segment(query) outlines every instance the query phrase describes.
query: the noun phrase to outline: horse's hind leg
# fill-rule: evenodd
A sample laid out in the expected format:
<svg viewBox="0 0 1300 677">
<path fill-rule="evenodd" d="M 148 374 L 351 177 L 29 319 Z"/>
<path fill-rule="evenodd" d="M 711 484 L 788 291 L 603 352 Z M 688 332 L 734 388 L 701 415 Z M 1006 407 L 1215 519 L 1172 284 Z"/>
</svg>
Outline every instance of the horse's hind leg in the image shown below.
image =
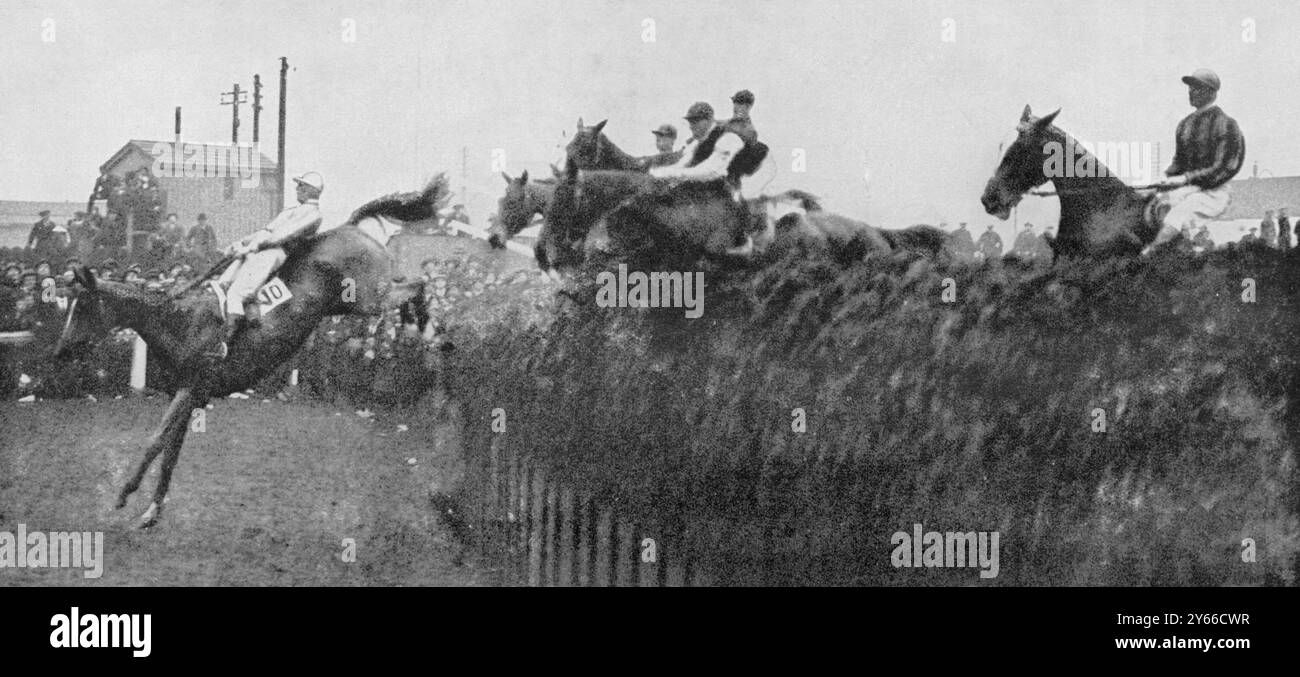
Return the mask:
<svg viewBox="0 0 1300 677">
<path fill-rule="evenodd" d="M 132 477 L 121 490 L 116 507 L 120 508 L 125 507 L 128 497 L 138 489 L 149 468 L 160 453 L 167 452 L 164 458 L 163 475 L 159 482 L 163 496 L 166 491 L 166 484 L 170 478 L 170 470 L 168 460 L 173 467 L 187 428 L 191 414 L 197 400 L 189 389 L 180 389 L 172 400 L 159 428 L 155 433 Z M 147 521 L 143 517 L 141 526 L 148 526 L 155 522 L 161 505 L 160 495 L 156 493 L 155 500 L 146 513 Z"/>
<path fill-rule="evenodd" d="M 165 447 L 158 480 L 153 499 L 149 507 L 139 520 L 137 526 L 143 529 L 154 525 L 161 515 L 162 507 L 171 482 L 172 474 L 179 459 L 180 451 L 187 433 L 191 417 L 191 412 L 195 409 L 206 405 L 206 397 L 195 396 L 192 392 L 185 391 L 184 400 L 177 409 L 178 413 L 174 419 L 169 418 L 168 437 Z M 178 399 L 182 394 L 178 393 Z"/>
</svg>

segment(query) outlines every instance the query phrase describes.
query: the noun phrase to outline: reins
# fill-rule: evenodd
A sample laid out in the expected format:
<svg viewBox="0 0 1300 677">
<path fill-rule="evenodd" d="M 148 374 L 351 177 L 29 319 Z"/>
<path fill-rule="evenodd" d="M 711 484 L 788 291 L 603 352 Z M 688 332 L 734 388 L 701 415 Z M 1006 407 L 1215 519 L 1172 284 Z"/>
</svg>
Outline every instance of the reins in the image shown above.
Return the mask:
<svg viewBox="0 0 1300 677">
<path fill-rule="evenodd" d="M 1046 197 L 1066 195 L 1083 195 L 1111 191 L 1115 190 L 1113 186 L 1102 187 L 1071 189 L 1067 191 L 1051 190 L 1030 190 L 1025 194 L 1038 197 Z M 1150 184 L 1139 186 L 1124 186 L 1136 191 L 1149 190 L 1160 190 L 1160 184 Z"/>
</svg>

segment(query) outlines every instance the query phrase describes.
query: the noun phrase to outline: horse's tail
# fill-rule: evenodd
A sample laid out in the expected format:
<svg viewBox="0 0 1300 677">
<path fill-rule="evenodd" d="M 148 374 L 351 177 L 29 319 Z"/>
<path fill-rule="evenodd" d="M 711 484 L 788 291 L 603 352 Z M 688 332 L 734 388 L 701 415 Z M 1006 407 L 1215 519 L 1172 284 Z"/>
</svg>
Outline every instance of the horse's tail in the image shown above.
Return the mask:
<svg viewBox="0 0 1300 677">
<path fill-rule="evenodd" d="M 414 222 L 432 218 L 441 209 L 445 207 L 451 196 L 447 177 L 442 173 L 438 173 L 421 192 L 394 193 L 371 201 L 360 207 L 352 213 L 345 225 L 356 225 L 363 219 L 380 216 L 403 222 Z"/>
</svg>

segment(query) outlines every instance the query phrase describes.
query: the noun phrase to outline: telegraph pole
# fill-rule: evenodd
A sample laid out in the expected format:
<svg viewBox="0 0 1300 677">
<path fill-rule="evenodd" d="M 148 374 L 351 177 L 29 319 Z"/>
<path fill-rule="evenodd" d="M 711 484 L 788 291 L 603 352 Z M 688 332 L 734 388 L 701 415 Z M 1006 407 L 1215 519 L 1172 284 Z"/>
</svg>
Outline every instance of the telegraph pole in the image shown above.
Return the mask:
<svg viewBox="0 0 1300 677">
<path fill-rule="evenodd" d="M 254 74 L 254 99 L 252 108 L 253 112 L 253 139 L 254 145 L 258 143 L 260 139 L 259 129 L 260 113 L 263 108 L 261 103 L 262 97 L 261 91 L 262 87 L 260 80 L 260 75 Z"/>
<path fill-rule="evenodd" d="M 277 151 L 277 172 L 279 196 L 279 200 L 272 210 L 273 215 L 283 208 L 285 192 L 285 159 L 286 121 L 286 95 L 288 64 L 286 57 L 281 57 L 278 126 Z"/>
<path fill-rule="evenodd" d="M 468 170 L 468 151 L 467 146 L 462 146 L 462 170 L 461 193 L 461 203 L 463 204 L 467 203 L 467 198 L 468 186 L 467 182 Z"/>
<path fill-rule="evenodd" d="M 231 105 L 233 110 L 232 125 L 232 143 L 238 143 L 238 132 L 240 124 L 239 119 L 239 106 L 247 101 L 246 95 L 246 91 L 241 90 L 239 84 L 235 83 L 231 92 L 225 92 L 221 94 L 223 98 L 221 105 Z M 227 101 L 223 100 L 225 96 L 231 96 L 231 100 Z"/>
</svg>

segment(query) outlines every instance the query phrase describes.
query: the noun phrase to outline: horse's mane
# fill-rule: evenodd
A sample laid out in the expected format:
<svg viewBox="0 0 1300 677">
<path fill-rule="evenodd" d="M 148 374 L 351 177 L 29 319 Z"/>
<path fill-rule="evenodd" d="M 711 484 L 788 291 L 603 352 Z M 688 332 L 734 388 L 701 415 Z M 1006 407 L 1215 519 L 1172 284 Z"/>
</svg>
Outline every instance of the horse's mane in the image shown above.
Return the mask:
<svg viewBox="0 0 1300 677">
<path fill-rule="evenodd" d="M 112 280 L 96 280 L 95 285 L 97 289 L 108 292 L 111 296 L 125 300 L 140 303 L 152 309 L 161 309 L 170 307 L 172 299 L 167 291 L 145 289 L 129 283 Z"/>
<path fill-rule="evenodd" d="M 446 205 L 451 195 L 447 179 L 444 173 L 438 173 L 422 191 L 394 193 L 373 200 L 355 210 L 344 225 L 357 225 L 361 220 L 372 217 L 381 216 L 404 222 L 413 222 L 430 218 Z"/>
<path fill-rule="evenodd" d="M 1085 178 L 1092 180 L 1102 180 L 1121 188 L 1129 188 L 1128 184 L 1117 176 L 1114 169 L 1104 164 L 1102 156 L 1093 150 L 1088 150 L 1077 138 L 1054 124 L 1049 124 L 1043 131 L 1043 135 L 1047 140 L 1061 143 L 1069 152 L 1068 157 L 1072 157 L 1076 164 L 1082 156 L 1091 158 L 1093 165 L 1093 175 Z"/>
<path fill-rule="evenodd" d="M 582 143 L 587 139 L 595 155 L 592 161 L 598 165 L 595 169 L 618 170 L 624 171 L 635 170 L 639 167 L 639 159 L 625 151 L 610 139 L 598 125 L 582 128 L 566 147 L 566 156 L 572 157 L 576 145 Z"/>
</svg>

